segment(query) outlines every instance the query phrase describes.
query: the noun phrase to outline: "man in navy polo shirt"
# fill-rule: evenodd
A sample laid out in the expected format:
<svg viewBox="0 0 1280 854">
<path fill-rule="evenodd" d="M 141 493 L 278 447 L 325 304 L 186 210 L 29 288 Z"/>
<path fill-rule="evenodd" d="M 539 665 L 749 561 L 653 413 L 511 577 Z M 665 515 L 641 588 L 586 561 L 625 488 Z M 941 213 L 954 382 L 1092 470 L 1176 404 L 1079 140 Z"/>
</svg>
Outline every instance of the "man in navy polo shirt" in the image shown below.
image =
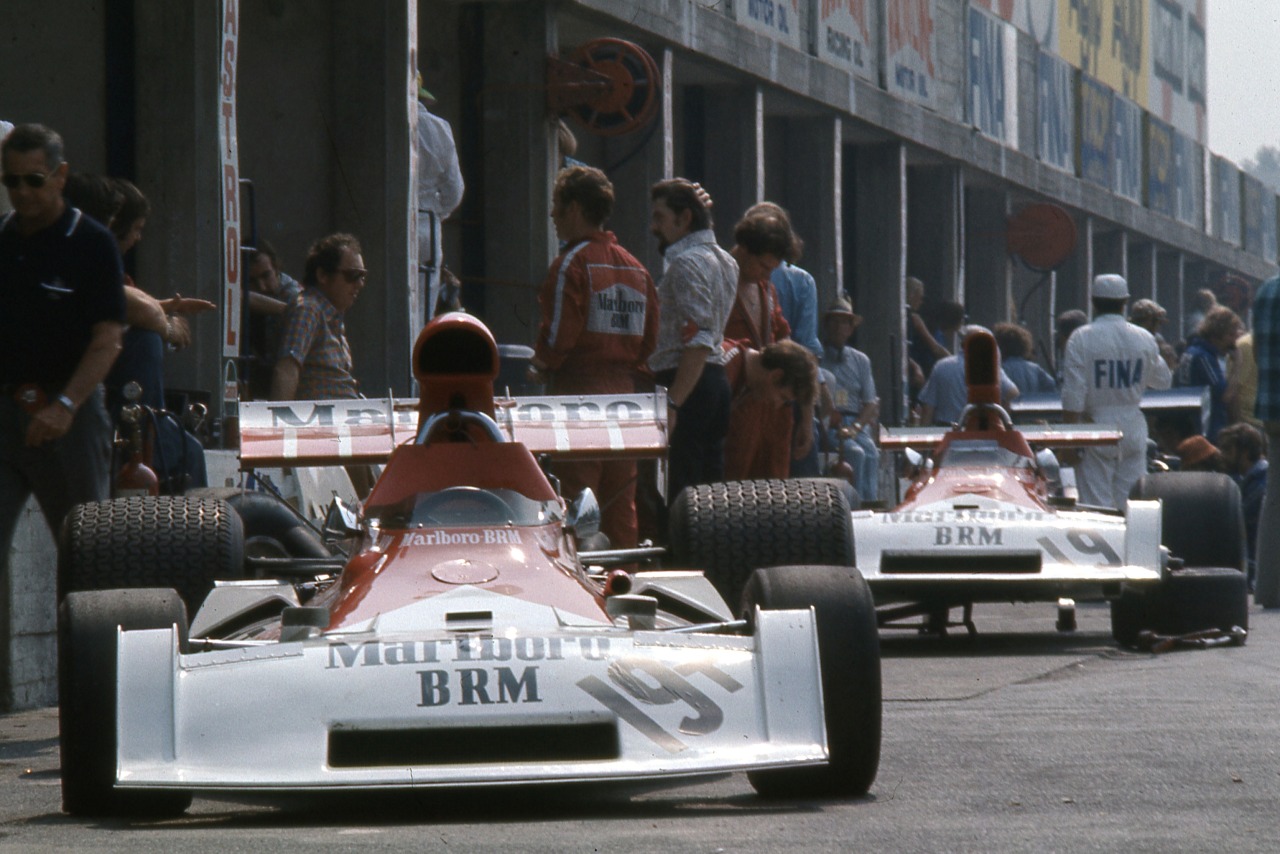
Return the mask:
<svg viewBox="0 0 1280 854">
<path fill-rule="evenodd" d="M 122 265 L 115 240 L 106 229 L 63 201 L 62 191 L 68 171 L 59 134 L 43 125 L 18 125 L 0 144 L 1 178 L 14 211 L 0 219 L 0 563 L 6 560 L 19 512 L 33 491 L 55 537 L 64 517 L 74 504 L 108 498 L 112 429 L 104 404 L 101 383 L 120 350 L 125 308 Z"/>
</svg>

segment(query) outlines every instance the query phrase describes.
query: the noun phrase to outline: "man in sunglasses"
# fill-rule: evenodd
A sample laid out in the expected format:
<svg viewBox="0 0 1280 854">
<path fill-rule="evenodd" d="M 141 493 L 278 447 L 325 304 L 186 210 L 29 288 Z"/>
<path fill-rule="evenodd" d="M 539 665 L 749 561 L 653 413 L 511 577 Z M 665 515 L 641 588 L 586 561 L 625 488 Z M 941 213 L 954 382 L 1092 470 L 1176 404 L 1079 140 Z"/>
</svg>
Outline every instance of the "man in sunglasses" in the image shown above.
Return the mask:
<svg viewBox="0 0 1280 854">
<path fill-rule="evenodd" d="M 272 398 L 278 400 L 350 399 L 359 397 L 358 384 L 353 375 L 351 349 L 345 334 L 344 315 L 352 306 L 367 280 L 360 243 L 353 235 L 339 233 L 322 238 L 312 246 L 305 264 L 304 287 L 302 294 L 288 310 L 272 381 Z"/>
<path fill-rule="evenodd" d="M 104 406 L 101 383 L 120 351 L 125 312 L 122 264 L 114 237 L 103 227 L 64 201 L 62 191 L 69 168 L 63 157 L 63 141 L 55 131 L 41 125 L 27 124 L 15 127 L 0 144 L 0 177 L 14 211 L 0 218 L 0 562 L 5 560 L 20 511 L 33 491 L 53 532 L 74 504 L 108 498 L 112 428 Z"/>
</svg>

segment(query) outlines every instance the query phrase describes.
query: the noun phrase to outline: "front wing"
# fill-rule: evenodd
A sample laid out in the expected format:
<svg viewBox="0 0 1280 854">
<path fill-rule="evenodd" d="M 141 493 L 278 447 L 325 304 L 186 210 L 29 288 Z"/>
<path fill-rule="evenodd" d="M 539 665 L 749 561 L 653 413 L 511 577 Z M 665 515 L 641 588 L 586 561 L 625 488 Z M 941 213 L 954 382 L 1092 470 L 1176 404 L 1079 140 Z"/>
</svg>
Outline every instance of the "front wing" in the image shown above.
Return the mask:
<svg viewBox="0 0 1280 854">
<path fill-rule="evenodd" d="M 118 786 L 240 791 L 493 785 L 604 780 L 633 781 L 820 763 L 827 757 L 816 633 L 812 611 L 758 612 L 755 637 L 592 629 L 490 637 L 462 634 L 389 638 L 321 637 L 306 641 L 181 655 L 175 630 L 121 631 L 118 650 Z"/>
<path fill-rule="evenodd" d="M 856 563 L 873 591 L 877 604 L 930 601 L 977 602 L 1051 601 L 1061 597 L 1097 599 L 1118 597 L 1126 586 L 1159 584 L 1166 560 L 1161 545 L 1161 518 L 1159 501 L 1130 501 L 1124 516 L 1088 511 L 1037 511 L 1002 502 L 974 497 L 962 508 L 946 503 L 886 512 L 854 511 L 853 520 Z"/>
</svg>

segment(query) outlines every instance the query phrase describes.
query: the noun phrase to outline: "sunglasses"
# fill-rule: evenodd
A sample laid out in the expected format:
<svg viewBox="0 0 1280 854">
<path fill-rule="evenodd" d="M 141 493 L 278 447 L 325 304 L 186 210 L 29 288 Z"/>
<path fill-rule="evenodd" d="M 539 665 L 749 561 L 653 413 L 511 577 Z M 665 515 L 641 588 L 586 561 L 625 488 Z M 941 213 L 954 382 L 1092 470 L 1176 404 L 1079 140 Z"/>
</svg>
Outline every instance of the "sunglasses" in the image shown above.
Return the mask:
<svg viewBox="0 0 1280 854">
<path fill-rule="evenodd" d="M 352 284 L 366 280 L 368 275 L 368 271 L 359 269 L 338 269 L 336 272 L 340 273 L 347 283 Z"/>
<path fill-rule="evenodd" d="M 16 189 L 21 183 L 25 182 L 28 187 L 36 189 L 43 187 L 52 176 L 41 173 L 29 173 L 22 175 L 5 174 L 0 180 L 8 189 Z"/>
</svg>

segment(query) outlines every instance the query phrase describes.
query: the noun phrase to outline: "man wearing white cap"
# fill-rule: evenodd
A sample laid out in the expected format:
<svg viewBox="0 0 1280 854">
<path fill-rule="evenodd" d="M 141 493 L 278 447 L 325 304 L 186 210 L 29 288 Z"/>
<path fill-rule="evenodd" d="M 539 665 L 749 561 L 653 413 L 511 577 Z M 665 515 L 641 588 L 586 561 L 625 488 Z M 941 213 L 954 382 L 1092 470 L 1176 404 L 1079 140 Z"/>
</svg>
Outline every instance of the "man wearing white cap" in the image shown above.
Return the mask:
<svg viewBox="0 0 1280 854">
<path fill-rule="evenodd" d="M 1091 290 L 1094 321 L 1075 331 L 1067 341 L 1063 377 L 1063 414 L 1065 423 L 1092 422 L 1109 425 L 1123 431 L 1119 445 L 1084 450 L 1076 472 L 1080 502 L 1089 505 L 1123 508 L 1131 488 L 1145 471 L 1148 427 L 1139 405 L 1145 388 L 1164 389 L 1171 387 L 1172 373 L 1160 355 L 1157 342 L 1151 332 L 1127 321 L 1123 315 L 1130 293 L 1124 277 L 1108 273 L 1095 277 Z"/>
</svg>

